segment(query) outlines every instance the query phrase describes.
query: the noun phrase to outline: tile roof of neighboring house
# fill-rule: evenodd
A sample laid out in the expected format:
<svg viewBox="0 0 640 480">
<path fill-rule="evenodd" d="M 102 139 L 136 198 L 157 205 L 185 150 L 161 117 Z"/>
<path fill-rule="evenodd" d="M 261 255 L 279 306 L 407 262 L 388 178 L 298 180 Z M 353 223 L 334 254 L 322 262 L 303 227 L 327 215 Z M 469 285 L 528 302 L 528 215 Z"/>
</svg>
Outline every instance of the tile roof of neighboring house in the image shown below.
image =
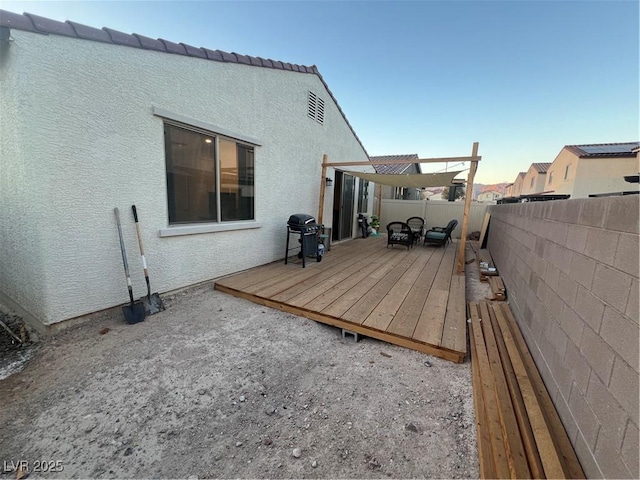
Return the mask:
<svg viewBox="0 0 640 480">
<path fill-rule="evenodd" d="M 406 170 L 410 168 L 412 164 L 396 164 L 394 165 L 374 165 L 376 172 L 382 174 L 400 174 L 405 173 Z M 370 156 L 370 160 L 379 161 L 384 161 L 389 160 L 393 161 L 408 160 L 418 160 L 418 154 L 405 154 L 403 155 Z"/>
<path fill-rule="evenodd" d="M 134 33 L 128 34 L 105 27 L 99 29 L 70 21 L 62 22 L 28 13 L 20 14 L 0 9 L 0 28 L 21 30 L 41 34 L 51 34 L 124 46 L 193 57 L 205 60 L 241 64 L 317 75 L 331 97 L 342 116 L 358 142 L 368 156 L 365 148 L 316 66 L 306 66 L 257 57 L 249 56 L 204 48 L 199 48 L 183 43 L 176 43 L 162 39 L 154 39 Z M 0 34 L 0 39 L 9 35 L 6 31 Z"/>
<path fill-rule="evenodd" d="M 519 172 L 517 177 L 522 177 L 523 179 L 526 175 L 526 172 Z"/>
<path fill-rule="evenodd" d="M 553 164 L 551 163 L 532 163 L 532 167 L 540 173 L 546 173 L 551 165 Z"/>
<path fill-rule="evenodd" d="M 570 145 L 563 147 L 576 155 L 580 158 L 600 158 L 623 157 L 632 157 L 636 156 L 640 142 L 627 142 L 623 143 L 590 144 L 586 145 Z"/>
</svg>

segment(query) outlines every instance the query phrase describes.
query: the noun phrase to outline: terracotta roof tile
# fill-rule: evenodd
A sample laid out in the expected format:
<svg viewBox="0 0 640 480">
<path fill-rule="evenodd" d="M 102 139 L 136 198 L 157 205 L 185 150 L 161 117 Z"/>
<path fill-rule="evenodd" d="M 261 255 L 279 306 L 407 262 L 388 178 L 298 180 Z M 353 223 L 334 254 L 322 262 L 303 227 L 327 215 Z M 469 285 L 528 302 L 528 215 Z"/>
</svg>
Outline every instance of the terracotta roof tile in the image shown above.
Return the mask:
<svg viewBox="0 0 640 480">
<path fill-rule="evenodd" d="M 160 40 L 147 37 L 139 34 L 133 33 L 133 35 L 138 39 L 140 43 L 142 48 L 146 49 L 159 51 L 166 52 L 166 48 L 164 44 Z"/>
<path fill-rule="evenodd" d="M 25 12 L 25 16 L 29 17 L 38 31 L 44 33 L 53 34 L 71 37 L 77 37 L 76 33 L 70 24 L 31 14 Z M 18 28 L 17 26 L 12 28 Z"/>
<path fill-rule="evenodd" d="M 238 63 L 266 68 L 271 68 L 313 74 L 317 76 L 334 102 L 341 115 L 365 153 L 365 148 L 324 79 L 315 65 L 307 66 L 288 63 L 257 57 L 253 57 L 204 48 L 198 48 L 161 39 L 156 40 L 137 34 L 128 34 L 108 28 L 98 29 L 69 21 L 61 22 L 27 13 L 22 15 L 0 9 L 0 29 L 12 29 L 43 34 L 53 34 L 123 46 L 146 49 L 222 62 Z"/>
<path fill-rule="evenodd" d="M 68 21 L 65 22 L 71 25 L 75 32 L 77 37 L 82 39 L 95 41 L 108 43 L 112 43 L 111 37 L 109 35 L 105 30 L 98 29 L 74 22 Z"/>
<path fill-rule="evenodd" d="M 114 44 L 132 47 L 141 48 L 141 45 L 139 40 L 136 36 L 128 34 L 115 30 L 103 26 L 103 30 L 108 33 L 111 39 Z"/>
</svg>

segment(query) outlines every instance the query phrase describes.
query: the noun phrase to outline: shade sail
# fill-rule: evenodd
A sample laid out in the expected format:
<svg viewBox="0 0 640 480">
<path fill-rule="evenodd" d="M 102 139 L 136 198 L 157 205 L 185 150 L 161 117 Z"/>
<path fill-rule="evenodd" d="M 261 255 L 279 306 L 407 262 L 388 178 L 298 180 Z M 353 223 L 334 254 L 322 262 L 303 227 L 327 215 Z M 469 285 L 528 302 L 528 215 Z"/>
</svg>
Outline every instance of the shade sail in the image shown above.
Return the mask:
<svg viewBox="0 0 640 480">
<path fill-rule="evenodd" d="M 454 171 L 439 173 L 417 174 L 383 174 L 341 170 L 345 173 L 379 184 L 396 187 L 421 188 L 438 187 L 442 187 L 451 185 L 455 176 L 463 171 Z"/>
</svg>

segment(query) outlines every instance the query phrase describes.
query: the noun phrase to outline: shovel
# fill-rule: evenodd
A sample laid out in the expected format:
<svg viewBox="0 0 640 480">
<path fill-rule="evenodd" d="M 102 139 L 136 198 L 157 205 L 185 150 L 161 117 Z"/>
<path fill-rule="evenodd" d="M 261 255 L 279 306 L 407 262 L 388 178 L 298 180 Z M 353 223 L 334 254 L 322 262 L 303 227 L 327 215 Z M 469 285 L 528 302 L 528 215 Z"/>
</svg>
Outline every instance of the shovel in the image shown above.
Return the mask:
<svg viewBox="0 0 640 480">
<path fill-rule="evenodd" d="M 122 307 L 126 322 L 130 324 L 133 324 L 141 322 L 145 319 L 146 315 L 145 309 L 143 304 L 139 302 L 134 302 L 131 280 L 129 270 L 123 238 L 121 227 L 119 209 L 116 207 L 114 211 L 116 218 L 123 263 L 127 281 L 129 297 L 130 297 L 130 304 Z"/>
<path fill-rule="evenodd" d="M 147 287 L 147 296 L 142 298 L 141 300 L 144 306 L 146 313 L 150 315 L 158 313 L 166 309 L 158 293 L 151 294 L 150 283 L 146 261 L 144 253 L 142 238 L 138 221 L 136 206 L 132 204 L 132 209 L 134 217 L 137 237 L 143 265 L 145 279 Z"/>
</svg>

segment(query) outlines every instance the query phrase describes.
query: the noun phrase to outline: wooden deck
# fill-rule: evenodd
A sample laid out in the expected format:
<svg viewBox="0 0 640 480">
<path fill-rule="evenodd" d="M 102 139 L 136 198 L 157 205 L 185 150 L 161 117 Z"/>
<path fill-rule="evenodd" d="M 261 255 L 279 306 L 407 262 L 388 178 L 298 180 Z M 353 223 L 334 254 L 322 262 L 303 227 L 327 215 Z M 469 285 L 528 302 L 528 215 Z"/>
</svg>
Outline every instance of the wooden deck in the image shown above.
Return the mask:
<svg viewBox="0 0 640 480">
<path fill-rule="evenodd" d="M 409 250 L 401 246 L 386 247 L 386 236 L 356 239 L 333 246 L 320 263 L 309 257 L 304 270 L 296 256 L 290 258 L 286 266 L 284 260 L 255 268 L 215 281 L 215 289 L 261 304 L 342 328 L 346 330 L 460 363 L 464 360 L 467 348 L 466 325 L 465 276 L 454 271 L 458 244 L 449 244 L 447 248 L 418 245 Z"/>
</svg>

